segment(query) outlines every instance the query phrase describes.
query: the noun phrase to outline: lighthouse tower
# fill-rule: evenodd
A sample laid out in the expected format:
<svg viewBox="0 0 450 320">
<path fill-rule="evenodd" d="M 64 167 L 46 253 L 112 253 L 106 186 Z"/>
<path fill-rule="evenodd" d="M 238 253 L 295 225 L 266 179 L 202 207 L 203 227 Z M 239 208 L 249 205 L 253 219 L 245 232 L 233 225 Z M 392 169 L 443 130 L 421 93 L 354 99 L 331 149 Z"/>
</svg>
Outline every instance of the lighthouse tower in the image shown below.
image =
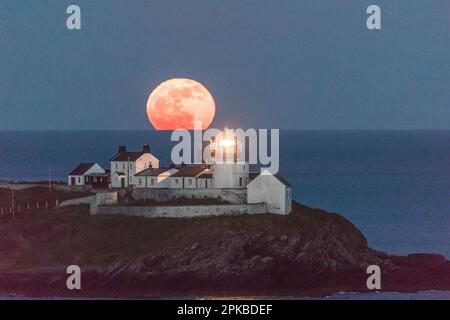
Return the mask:
<svg viewBox="0 0 450 320">
<path fill-rule="evenodd" d="M 213 188 L 246 188 L 249 177 L 249 164 L 242 155 L 245 155 L 244 148 L 238 140 L 236 135 L 222 134 L 211 141 L 211 159 L 212 165 L 211 167 L 213 183 Z"/>
</svg>

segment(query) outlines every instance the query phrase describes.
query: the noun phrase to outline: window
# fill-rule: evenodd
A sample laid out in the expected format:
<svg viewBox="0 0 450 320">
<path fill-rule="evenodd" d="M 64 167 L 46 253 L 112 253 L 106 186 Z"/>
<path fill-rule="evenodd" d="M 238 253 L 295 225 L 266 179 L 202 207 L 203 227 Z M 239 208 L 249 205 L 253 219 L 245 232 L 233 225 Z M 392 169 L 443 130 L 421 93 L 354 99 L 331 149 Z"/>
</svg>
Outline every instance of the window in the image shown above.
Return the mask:
<svg viewBox="0 0 450 320">
<path fill-rule="evenodd" d="M 239 177 L 239 185 L 242 186 L 243 179 L 241 178 L 243 177 Z"/>
<path fill-rule="evenodd" d="M 142 180 L 143 179 L 139 178 L 139 185 L 142 185 Z"/>
<path fill-rule="evenodd" d="M 189 184 L 192 184 L 192 179 L 188 179 Z"/>
<path fill-rule="evenodd" d="M 122 170 L 125 170 L 125 165 L 126 164 L 122 163 Z"/>
<path fill-rule="evenodd" d="M 151 178 L 151 185 L 154 185 L 154 178 Z"/>
<path fill-rule="evenodd" d="M 93 177 L 93 182 L 97 182 L 97 177 Z"/>
<path fill-rule="evenodd" d="M 81 177 L 78 177 L 78 183 L 81 183 Z"/>
<path fill-rule="evenodd" d="M 118 163 L 115 163 L 115 169 L 118 170 Z"/>
<path fill-rule="evenodd" d="M 175 183 L 178 184 L 179 183 L 179 179 L 175 179 Z"/>
<path fill-rule="evenodd" d="M 133 169 L 133 165 L 131 162 L 129 165 L 129 169 L 132 170 Z"/>
</svg>

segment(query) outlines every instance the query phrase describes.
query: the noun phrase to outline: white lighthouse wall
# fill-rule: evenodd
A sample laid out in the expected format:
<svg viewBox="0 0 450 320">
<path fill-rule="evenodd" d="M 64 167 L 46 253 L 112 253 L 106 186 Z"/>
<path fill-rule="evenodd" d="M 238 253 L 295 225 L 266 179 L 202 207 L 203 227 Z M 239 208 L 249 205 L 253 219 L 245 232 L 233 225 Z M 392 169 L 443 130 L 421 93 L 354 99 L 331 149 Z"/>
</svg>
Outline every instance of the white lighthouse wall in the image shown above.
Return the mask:
<svg viewBox="0 0 450 320">
<path fill-rule="evenodd" d="M 245 188 L 247 184 L 249 175 L 248 168 L 249 167 L 247 163 L 225 163 L 223 164 L 215 164 L 212 169 L 213 183 L 213 188 Z"/>
</svg>

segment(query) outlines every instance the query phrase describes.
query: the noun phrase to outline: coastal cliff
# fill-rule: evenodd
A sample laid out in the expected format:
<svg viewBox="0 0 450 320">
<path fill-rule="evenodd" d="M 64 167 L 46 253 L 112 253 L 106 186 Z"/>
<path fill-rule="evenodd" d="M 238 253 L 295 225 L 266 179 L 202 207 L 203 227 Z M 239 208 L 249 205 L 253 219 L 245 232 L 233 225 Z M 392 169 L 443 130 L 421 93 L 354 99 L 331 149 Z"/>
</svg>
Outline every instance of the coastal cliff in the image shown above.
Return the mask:
<svg viewBox="0 0 450 320">
<path fill-rule="evenodd" d="M 19 214 L 13 219 L 8 215 L 0 216 L 0 295 L 91 297 L 123 297 L 232 296 L 322 296 L 341 291 L 366 291 L 366 267 L 373 264 L 380 265 L 382 272 L 382 291 L 450 290 L 450 261 L 439 255 L 420 254 L 405 256 L 393 256 L 371 249 L 362 233 L 350 222 L 340 215 L 294 203 L 292 214 L 288 216 L 270 215 L 246 215 L 234 217 L 217 217 L 186 219 L 153 219 L 119 216 L 90 216 L 87 206 L 76 206 L 58 209 L 32 210 Z M 82 272 L 82 290 L 72 292 L 66 288 L 66 267 L 73 264 L 80 265 Z M 8 198 L 0 193 L 0 203 Z"/>
</svg>

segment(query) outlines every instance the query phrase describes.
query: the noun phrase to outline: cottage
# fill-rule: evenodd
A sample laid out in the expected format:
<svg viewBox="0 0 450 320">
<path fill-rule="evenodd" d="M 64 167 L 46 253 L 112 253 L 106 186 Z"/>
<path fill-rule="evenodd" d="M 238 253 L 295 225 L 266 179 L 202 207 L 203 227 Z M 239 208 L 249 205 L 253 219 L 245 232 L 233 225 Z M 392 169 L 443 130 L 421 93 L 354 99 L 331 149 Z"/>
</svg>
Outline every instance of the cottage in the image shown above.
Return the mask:
<svg viewBox="0 0 450 320">
<path fill-rule="evenodd" d="M 287 215 L 292 211 L 292 186 L 283 178 L 279 175 L 271 175 L 268 171 L 264 171 L 252 180 L 247 186 L 247 201 L 249 204 L 262 203 L 266 203 L 267 207 L 268 213 L 273 213 Z"/>
<path fill-rule="evenodd" d="M 198 182 L 197 178 L 204 173 L 209 173 L 209 168 L 202 166 L 184 166 L 170 177 L 171 181 L 170 188 L 174 188 L 193 189 L 198 188 Z"/>
<path fill-rule="evenodd" d="M 136 188 L 168 188 L 172 185 L 169 177 L 176 173 L 179 170 L 175 168 L 148 168 L 140 172 L 135 175 L 136 179 Z"/>
<path fill-rule="evenodd" d="M 81 163 L 71 171 L 68 176 L 68 185 L 71 186 L 84 186 L 89 183 L 89 178 L 87 178 L 89 175 L 94 174 L 105 174 L 105 170 L 99 165 L 96 163 Z M 88 183 L 85 182 L 88 181 Z"/>
<path fill-rule="evenodd" d="M 149 168 L 159 168 L 159 161 L 155 156 L 150 153 L 150 147 L 148 143 L 143 146 L 142 152 L 135 152 L 127 151 L 125 146 L 119 146 L 118 151 L 110 160 L 111 166 L 111 188 L 123 188 L 137 184 L 138 180 L 136 180 L 135 174 Z"/>
<path fill-rule="evenodd" d="M 213 176 L 211 172 L 207 172 L 200 174 L 197 178 L 197 188 L 202 189 L 214 188 L 213 187 Z"/>
</svg>

